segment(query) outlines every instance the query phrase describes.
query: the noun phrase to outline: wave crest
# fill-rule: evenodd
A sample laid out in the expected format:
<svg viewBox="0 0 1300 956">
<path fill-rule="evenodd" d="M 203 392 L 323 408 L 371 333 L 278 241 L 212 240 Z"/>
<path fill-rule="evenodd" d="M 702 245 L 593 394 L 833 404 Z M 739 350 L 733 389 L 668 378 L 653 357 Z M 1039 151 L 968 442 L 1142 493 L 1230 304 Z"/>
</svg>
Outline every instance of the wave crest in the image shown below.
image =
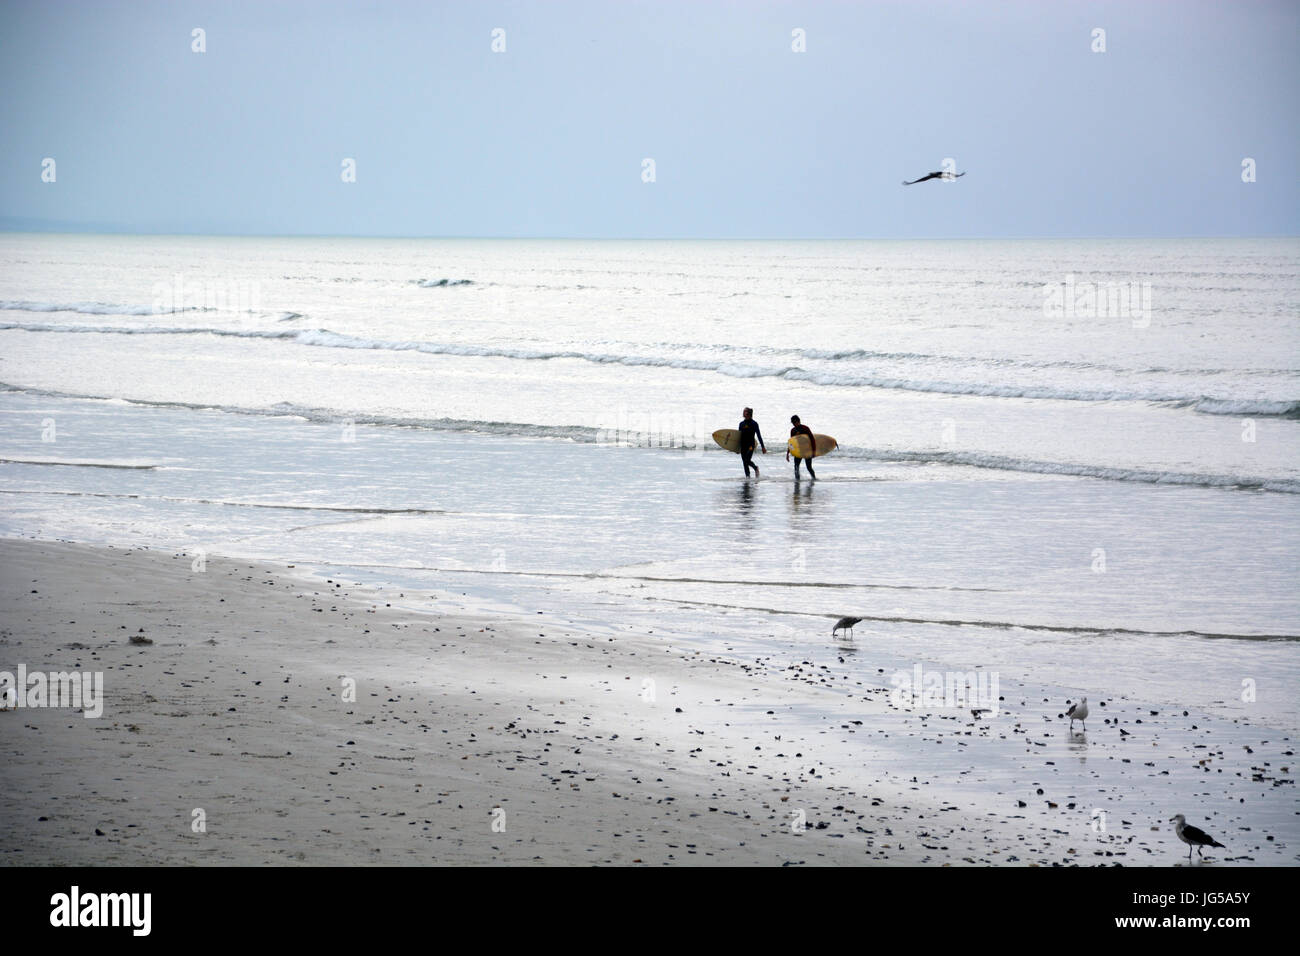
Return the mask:
<svg viewBox="0 0 1300 956">
<path fill-rule="evenodd" d="M 927 450 L 907 451 L 840 446 L 836 456 L 860 461 L 934 463 L 1009 471 L 1152 484 L 1162 484 L 1294 494 L 1300 494 L 1300 480 L 1248 475 L 1224 475 L 1150 470 L 1019 458 L 976 452 Z M 189 409 L 271 417 L 295 417 L 315 422 L 335 424 L 346 419 L 360 425 L 409 428 L 514 436 L 551 438 L 592 444 L 604 441 L 608 430 L 590 426 L 558 426 L 523 423 L 451 419 L 427 419 L 348 412 L 282 403 L 266 408 L 142 399 L 126 399 L 12 385 L 0 382 L 1 391 L 83 400 L 120 402 L 147 407 Z M 725 454 L 704 436 L 695 439 L 706 452 Z"/>
<path fill-rule="evenodd" d="M 570 359 L 596 364 L 663 368 L 711 372 L 734 378 L 776 378 L 827 387 L 872 388 L 952 395 L 1082 402 L 1122 401 L 1164 404 L 1210 415 L 1300 418 L 1300 400 L 1284 399 L 1230 398 L 1110 389 L 1084 389 L 1043 385 L 1015 385 L 981 382 L 960 382 L 852 374 L 833 371 L 814 371 L 795 365 L 752 365 L 708 358 L 665 357 L 591 352 L 572 349 L 527 349 L 465 344 L 380 340 L 333 332 L 327 329 L 224 329 L 208 327 L 125 327 L 20 323 L 0 323 L 0 330 L 16 329 L 40 332 L 179 335 L 184 334 L 205 334 L 222 337 L 290 340 L 305 346 L 364 350 L 411 351 L 427 354 L 535 361 Z M 287 322 L 306 317 L 297 313 L 284 313 L 278 321 Z M 103 314 L 148 314 L 135 311 Z M 71 310 L 57 307 L 45 311 Z M 127 309 L 136 307 L 105 307 Z"/>
<path fill-rule="evenodd" d="M 186 312 L 197 312 L 216 311 L 216 308 L 195 306 L 163 309 L 152 306 L 136 305 L 121 305 L 93 302 L 59 303 L 13 300 L 0 300 L 0 310 L 11 311 L 47 312 L 68 312 L 93 315 L 136 315 L 140 316 Z"/>
</svg>

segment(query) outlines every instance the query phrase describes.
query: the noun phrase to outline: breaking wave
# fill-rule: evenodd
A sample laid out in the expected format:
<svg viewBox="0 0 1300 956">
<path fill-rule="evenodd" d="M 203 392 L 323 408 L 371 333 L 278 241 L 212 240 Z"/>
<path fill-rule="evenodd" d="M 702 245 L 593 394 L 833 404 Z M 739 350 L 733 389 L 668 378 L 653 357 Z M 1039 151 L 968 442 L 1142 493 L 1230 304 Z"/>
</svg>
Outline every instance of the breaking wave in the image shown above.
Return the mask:
<svg viewBox="0 0 1300 956">
<path fill-rule="evenodd" d="M 1117 389 L 1084 389 L 1043 385 L 1018 385 L 981 382 L 960 382 L 856 374 L 833 370 L 809 370 L 796 365 L 760 365 L 723 361 L 718 359 L 617 354 L 565 349 L 529 349 L 416 341 L 385 341 L 332 332 L 326 329 L 225 329 L 206 327 L 124 327 L 27 323 L 0 323 L 0 330 L 47 332 L 155 335 L 207 335 L 236 338 L 289 340 L 305 346 L 362 350 L 411 351 L 425 354 L 507 359 L 523 361 L 578 360 L 595 364 L 666 368 L 712 372 L 734 378 L 777 378 L 828 387 L 873 388 L 954 395 L 1069 401 L 1119 401 L 1161 403 L 1210 415 L 1300 418 L 1300 400 L 1217 397 Z M 911 353 L 817 352 L 802 352 L 810 358 L 830 359 L 868 356 L 911 357 Z M 297 313 L 285 313 L 278 321 L 287 322 L 304 317 Z M 130 311 L 110 314 L 150 314 Z"/>
<path fill-rule="evenodd" d="M 53 312 L 68 312 L 92 315 L 135 315 L 140 316 L 189 312 L 218 311 L 214 308 L 194 306 L 164 309 L 148 305 L 121 305 L 93 302 L 64 303 L 12 300 L 0 300 L 0 310 L 6 311 Z"/>
<path fill-rule="evenodd" d="M 1180 485 L 1300 494 L 1300 481 L 1247 475 L 1226 475 L 1135 469 L 1079 463 L 1045 461 L 960 451 L 905 451 L 843 448 L 836 449 L 846 457 L 875 461 L 949 464 L 988 469 L 1153 484 Z"/>
<path fill-rule="evenodd" d="M 1148 484 L 1172 485 L 1291 494 L 1300 494 L 1300 480 L 1262 476 L 1148 470 L 1082 463 L 1035 460 L 976 452 L 931 450 L 909 451 L 839 446 L 836 456 L 861 461 L 952 465 L 1015 472 Z M 185 409 L 271 417 L 293 417 L 324 424 L 337 424 L 345 420 L 364 426 L 413 428 L 519 437 L 551 438 L 586 443 L 609 441 L 609 430 L 591 426 L 538 424 L 441 418 L 435 419 L 355 413 L 283 403 L 263 408 L 158 400 L 128 399 L 16 386 L 0 382 L 0 390 L 70 399 L 119 402 L 146 407 Z M 708 453 L 724 453 L 705 438 L 696 438 L 697 445 Z M 637 444 L 637 435 L 620 433 L 620 443 Z M 654 436 L 642 436 L 650 447 Z"/>
</svg>

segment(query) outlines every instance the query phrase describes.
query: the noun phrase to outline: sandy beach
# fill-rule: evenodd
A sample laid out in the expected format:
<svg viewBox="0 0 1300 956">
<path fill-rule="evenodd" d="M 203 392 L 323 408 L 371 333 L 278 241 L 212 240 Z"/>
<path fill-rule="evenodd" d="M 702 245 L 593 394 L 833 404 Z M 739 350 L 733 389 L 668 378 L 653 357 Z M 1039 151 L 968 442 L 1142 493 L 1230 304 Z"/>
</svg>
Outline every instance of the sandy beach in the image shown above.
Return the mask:
<svg viewBox="0 0 1300 956">
<path fill-rule="evenodd" d="M 12 539 L 0 542 L 0 670 L 103 672 L 105 701 L 99 719 L 68 708 L 20 708 L 0 714 L 5 786 L 0 794 L 0 825 L 17 836 L 0 850 L 3 865 L 244 864 L 964 864 L 1177 863 L 1180 850 L 1168 826 L 1136 816 L 1099 833 L 1087 808 L 1133 765 L 1121 738 L 1094 717 L 1091 760 L 1049 719 L 1047 734 L 1011 713 L 983 723 L 948 712 L 902 714 L 890 703 L 888 683 L 844 692 L 833 649 L 815 648 L 799 661 L 710 658 L 645 632 L 595 636 L 544 617 L 417 613 L 400 607 L 403 595 L 353 589 L 348 581 L 307 581 L 294 569 L 210 557 L 198 573 L 187 555 Z M 1217 744 L 1208 754 L 1166 727 L 1158 757 L 1189 773 L 1209 772 L 1196 759 L 1249 766 L 1260 760 Z M 1238 862 L 1288 862 L 1295 854 L 1257 831 L 1250 838 L 1220 820 L 1218 834 Z M 1255 801 L 1294 787 L 1246 779 L 1226 774 Z M 1264 748 L 1286 753 L 1291 745 L 1274 737 Z M 1005 783 L 1022 793 L 992 796 Z"/>
<path fill-rule="evenodd" d="M 743 668 L 700 660 L 634 635 L 601 644 L 544 620 L 417 616 L 338 590 L 309 590 L 282 569 L 210 560 L 204 573 L 192 573 L 189 557 L 6 540 L 3 546 L 4 660 L 20 658 L 57 670 L 79 667 L 104 671 L 108 700 L 101 720 L 58 709 L 22 709 L 3 714 L 6 784 L 0 807 L 6 830 L 34 837 L 4 848 L 5 864 L 234 864 L 611 863 L 860 861 L 862 841 L 827 840 L 815 824 L 835 817 L 841 837 L 853 816 L 831 808 L 852 799 L 866 824 L 882 833 L 899 815 L 809 777 L 815 761 L 782 756 L 727 719 L 730 704 L 757 696 Z M 808 703 L 802 687 L 785 682 L 763 690 L 773 707 Z M 882 838 L 881 858 L 914 863 L 926 852 Z M 787 824 L 795 807 L 807 810 L 811 829 L 797 836 Z M 341 701 L 344 677 L 356 679 L 356 704 Z M 206 813 L 206 833 L 192 832 L 193 810 Z M 492 831 L 496 807 L 504 809 L 504 832 Z M 646 679 L 655 681 L 655 702 L 643 699 Z M 129 643 L 141 629 L 152 645 Z"/>
</svg>

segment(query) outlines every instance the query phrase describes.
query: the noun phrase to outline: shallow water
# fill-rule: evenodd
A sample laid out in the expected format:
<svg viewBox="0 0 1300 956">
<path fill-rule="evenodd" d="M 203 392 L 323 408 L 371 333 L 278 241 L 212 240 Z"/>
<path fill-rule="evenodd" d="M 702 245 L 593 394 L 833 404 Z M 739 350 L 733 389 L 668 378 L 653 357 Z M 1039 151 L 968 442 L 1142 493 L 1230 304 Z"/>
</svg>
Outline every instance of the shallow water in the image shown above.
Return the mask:
<svg viewBox="0 0 1300 956">
<path fill-rule="evenodd" d="M 288 561 L 332 578 L 397 587 L 411 606 L 540 610 L 598 628 L 653 629 L 711 652 L 731 646 L 759 656 L 778 646 L 826 648 L 833 619 L 847 612 L 862 617 L 852 647 L 964 669 L 980 667 L 1062 688 L 1091 686 L 1100 670 L 1110 693 L 1198 707 L 1294 730 L 1298 600 L 1294 589 L 1300 534 L 1295 495 L 1142 485 L 929 466 L 823 460 L 818 482 L 794 482 L 779 456 L 769 455 L 762 480 L 738 477 L 736 456 L 611 446 L 561 440 L 359 425 L 346 442 L 339 426 L 294 419 L 7 394 L 2 401 L 9 461 L 0 465 L 4 532 Z M 1243 675 L 1259 684 L 1257 703 L 1239 700 Z M 41 421 L 57 421 L 58 442 L 40 443 Z M 56 458 L 77 465 L 34 464 L 11 459 Z"/>
</svg>

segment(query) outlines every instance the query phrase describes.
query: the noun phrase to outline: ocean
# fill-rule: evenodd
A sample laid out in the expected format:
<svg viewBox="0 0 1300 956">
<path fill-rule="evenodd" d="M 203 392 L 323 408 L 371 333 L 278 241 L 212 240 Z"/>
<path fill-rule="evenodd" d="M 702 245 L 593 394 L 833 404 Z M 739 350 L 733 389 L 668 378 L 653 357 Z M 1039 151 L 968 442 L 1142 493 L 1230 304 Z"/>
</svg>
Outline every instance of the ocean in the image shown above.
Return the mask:
<svg viewBox="0 0 1300 956">
<path fill-rule="evenodd" d="M 916 665 L 985 670 L 1052 700 L 1084 695 L 1181 708 L 1291 734 L 1300 728 L 1300 241 L 1263 239 L 945 241 L 577 241 L 328 239 L 0 234 L 0 534 L 169 549 L 203 562 L 256 559 L 292 564 L 301 575 L 378 587 L 412 607 L 547 614 L 599 633 L 656 632 L 669 645 L 740 657 L 790 659 L 829 648 L 870 680 Z M 817 463 L 818 482 L 796 481 L 782 454 L 792 413 L 841 446 Z M 734 426 L 752 405 L 768 448 L 756 482 L 709 435 Z M 862 616 L 852 638 L 830 635 L 835 617 Z"/>
</svg>

